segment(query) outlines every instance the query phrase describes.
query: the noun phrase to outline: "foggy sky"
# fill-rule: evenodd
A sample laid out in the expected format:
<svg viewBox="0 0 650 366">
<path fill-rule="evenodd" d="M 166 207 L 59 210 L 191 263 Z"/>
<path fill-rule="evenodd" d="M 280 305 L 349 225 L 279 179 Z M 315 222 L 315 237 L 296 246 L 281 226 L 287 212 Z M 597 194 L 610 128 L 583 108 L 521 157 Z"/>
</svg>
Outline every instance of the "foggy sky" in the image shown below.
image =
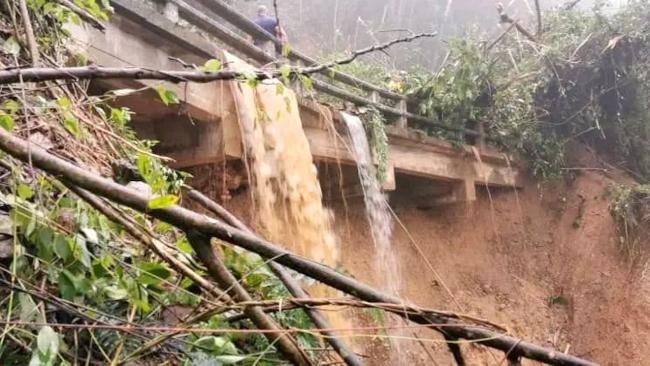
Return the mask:
<svg viewBox="0 0 650 366">
<path fill-rule="evenodd" d="M 398 37 L 404 34 L 394 30 L 407 29 L 414 32 L 424 32 L 437 31 L 440 36 L 435 40 L 424 40 L 392 49 L 390 57 L 375 54 L 376 61 L 400 68 L 415 64 L 432 66 L 437 64 L 446 52 L 444 42 L 448 38 L 456 36 L 470 36 L 488 38 L 500 32 L 496 7 L 497 1 L 491 0 L 278 0 L 280 19 L 289 36 L 292 46 L 315 56 L 322 56 L 359 48 Z M 510 17 L 526 22 L 535 14 L 533 0 L 503 0 Z M 273 13 L 272 0 L 235 0 L 234 5 L 251 18 L 255 16 L 255 10 L 258 5 L 265 4 Z M 540 0 L 542 7 L 548 8 L 562 4 L 567 0 Z M 582 0 L 582 7 L 590 7 L 595 0 Z M 609 0 L 617 5 L 623 0 Z"/>
</svg>

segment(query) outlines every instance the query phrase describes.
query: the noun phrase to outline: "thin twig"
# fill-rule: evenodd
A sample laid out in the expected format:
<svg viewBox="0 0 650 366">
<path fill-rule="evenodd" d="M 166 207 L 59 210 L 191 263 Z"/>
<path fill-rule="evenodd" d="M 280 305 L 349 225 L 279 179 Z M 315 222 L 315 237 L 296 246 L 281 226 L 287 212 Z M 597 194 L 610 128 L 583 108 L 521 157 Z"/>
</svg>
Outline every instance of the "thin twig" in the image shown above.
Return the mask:
<svg viewBox="0 0 650 366">
<path fill-rule="evenodd" d="M 511 30 L 515 27 L 517 23 L 513 22 L 514 23 L 510 23 L 510 25 L 485 49 L 489 51 L 497 45 Z"/>
<path fill-rule="evenodd" d="M 562 9 L 567 11 L 572 9 L 582 1 L 580 0 L 572 0 L 563 5 Z"/>
<path fill-rule="evenodd" d="M 429 309 L 411 305 L 407 305 L 387 303 L 376 303 L 344 298 L 287 298 L 279 300 L 266 300 L 246 302 L 239 302 L 232 305 L 224 306 L 220 311 L 237 310 L 241 310 L 251 306 L 263 306 L 267 312 L 284 311 L 301 308 L 332 306 L 340 306 L 362 308 L 373 308 L 397 314 L 401 313 L 416 314 L 427 314 L 454 318 L 458 320 L 472 322 L 478 325 L 485 326 L 501 331 L 505 331 L 506 327 L 469 315 L 445 311 Z"/>
<path fill-rule="evenodd" d="M 510 17 L 505 11 L 502 4 L 500 2 L 497 6 L 497 10 L 499 14 L 501 24 L 502 23 L 513 24 L 518 31 L 520 33 L 533 42 L 537 43 L 537 39 L 525 28 L 516 20 Z"/>
<path fill-rule="evenodd" d="M 536 34 L 538 38 L 542 36 L 543 28 L 542 17 L 542 13 L 540 4 L 540 0 L 535 0 L 535 4 L 537 19 L 537 34 Z"/>
<path fill-rule="evenodd" d="M 21 15 L 25 29 L 26 36 L 28 45 L 29 46 L 32 64 L 33 66 L 37 66 L 40 62 L 40 56 L 37 45 L 30 16 L 27 5 L 26 0 L 20 0 L 19 6 L 20 4 Z"/>
</svg>

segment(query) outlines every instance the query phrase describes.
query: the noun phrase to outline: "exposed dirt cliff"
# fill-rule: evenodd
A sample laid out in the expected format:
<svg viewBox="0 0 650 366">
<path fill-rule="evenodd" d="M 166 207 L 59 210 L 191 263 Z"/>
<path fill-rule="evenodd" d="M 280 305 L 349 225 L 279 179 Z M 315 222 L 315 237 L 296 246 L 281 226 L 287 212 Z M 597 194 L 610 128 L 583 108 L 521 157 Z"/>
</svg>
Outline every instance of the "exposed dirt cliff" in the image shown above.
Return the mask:
<svg viewBox="0 0 650 366">
<path fill-rule="evenodd" d="M 556 349 L 565 350 L 605 365 L 650 364 L 650 287 L 642 265 L 632 265 L 622 254 L 613 221 L 608 212 L 608 193 L 611 185 L 630 182 L 628 177 L 617 171 L 578 170 L 572 179 L 542 184 L 530 181 L 523 190 L 483 191 L 477 202 L 469 205 L 443 206 L 427 210 L 421 210 L 400 202 L 400 190 L 393 193 L 392 200 L 395 211 L 441 278 L 436 278 L 403 229 L 396 225 L 393 243 L 398 255 L 404 281 L 405 297 L 421 305 L 457 311 L 492 320 L 506 326 L 516 335 Z M 335 214 L 344 268 L 359 279 L 377 285 L 373 265 L 373 248 L 361 198 L 348 198 L 345 206 L 339 199 L 329 203 Z M 414 364 L 431 364 L 428 354 L 422 349 L 423 344 L 440 365 L 451 364 L 442 341 L 431 333 L 417 330 L 421 341 L 403 340 Z M 360 352 L 372 358 L 375 365 L 385 364 L 386 348 L 379 340 L 357 339 Z M 245 219 L 250 219 L 249 195 L 241 191 L 227 205 Z M 502 356 L 467 345 L 468 350 L 473 348 L 471 364 L 499 364 Z M 583 148 L 573 152 L 576 166 L 599 167 L 598 160 Z M 209 174 L 204 170 L 196 184 L 202 185 L 221 180 L 222 171 Z M 372 327 L 377 325 L 367 314 L 358 312 L 357 327 Z"/>
</svg>

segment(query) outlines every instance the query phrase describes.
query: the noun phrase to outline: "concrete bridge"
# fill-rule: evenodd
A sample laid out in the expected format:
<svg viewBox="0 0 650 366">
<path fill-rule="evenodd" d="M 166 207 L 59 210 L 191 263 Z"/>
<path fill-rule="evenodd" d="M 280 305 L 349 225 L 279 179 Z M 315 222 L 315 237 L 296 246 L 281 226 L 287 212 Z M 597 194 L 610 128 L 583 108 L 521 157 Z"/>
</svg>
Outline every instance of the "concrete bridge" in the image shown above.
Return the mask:
<svg viewBox="0 0 650 366">
<path fill-rule="evenodd" d="M 225 50 L 255 65 L 259 66 L 274 62 L 273 58 L 246 42 L 246 33 L 277 41 L 219 0 L 111 0 L 116 12 L 104 33 L 92 29 L 72 28 L 74 46 L 84 51 L 95 64 L 116 67 L 141 66 L 153 69 L 182 69 L 184 64 L 203 65 L 207 59 L 219 58 Z M 438 123 L 408 112 L 406 98 L 345 74 L 337 72 L 314 80 L 314 90 L 360 106 L 373 104 L 393 123 L 388 127 L 389 141 L 389 178 L 385 186 L 387 190 L 400 189 L 400 181 L 411 188 L 416 180 L 433 202 L 471 201 L 476 199 L 476 186 L 520 187 L 521 172 L 510 164 L 511 159 L 485 144 L 481 131 L 461 128 L 457 132 L 465 135 L 468 145 L 459 148 L 441 140 L 423 136 L 408 127 L 410 123 Z M 135 113 L 133 127 L 141 137 L 160 141 L 157 152 L 174 159 L 173 166 L 183 168 L 219 162 L 225 159 L 242 159 L 242 150 L 238 122 L 227 80 L 204 84 L 188 83 L 164 85 L 180 96 L 181 104 L 165 106 L 152 88 L 118 98 L 116 104 L 131 108 Z M 337 162 L 353 166 L 354 161 L 345 146 L 335 139 L 345 136 L 337 110 L 314 101 L 305 93 L 299 98 L 301 119 L 316 162 L 322 164 Z M 92 88 L 99 92 L 111 89 L 138 89 L 157 85 L 147 82 L 125 81 L 101 81 L 93 84 Z M 296 51 L 291 51 L 290 59 L 297 64 L 308 65 L 316 62 Z M 357 89 L 360 93 L 353 93 L 328 83 L 332 79 L 341 84 Z M 341 130 L 337 135 L 328 129 L 323 121 L 333 121 Z"/>
</svg>

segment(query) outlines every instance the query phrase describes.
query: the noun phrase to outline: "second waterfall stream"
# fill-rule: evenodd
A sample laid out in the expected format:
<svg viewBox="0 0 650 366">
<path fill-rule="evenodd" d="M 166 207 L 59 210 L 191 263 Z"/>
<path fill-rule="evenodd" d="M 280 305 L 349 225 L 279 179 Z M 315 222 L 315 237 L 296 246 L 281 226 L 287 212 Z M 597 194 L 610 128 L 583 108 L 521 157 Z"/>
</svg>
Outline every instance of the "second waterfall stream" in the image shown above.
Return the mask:
<svg viewBox="0 0 650 366">
<path fill-rule="evenodd" d="M 360 182 L 362 187 L 367 219 L 375 249 L 375 262 L 374 267 L 375 275 L 379 280 L 381 289 L 393 295 L 398 296 L 401 288 L 401 274 L 392 244 L 393 220 L 391 209 L 388 204 L 387 197 L 382 191 L 372 156 L 367 136 L 361 119 L 357 116 L 342 112 L 342 117 L 347 129 L 351 144 L 349 148 L 356 162 Z M 390 355 L 391 363 L 397 365 L 404 365 L 408 364 L 406 357 L 400 349 L 400 345 L 397 337 L 403 336 L 403 331 L 395 330 L 389 332 L 392 351 Z M 397 316 L 391 316 L 388 325 L 400 326 L 402 322 Z"/>
<path fill-rule="evenodd" d="M 393 218 L 388 204 L 386 195 L 382 192 L 377 176 L 377 171 L 375 167 L 366 133 L 360 117 L 345 113 L 341 113 L 349 134 L 351 144 L 350 149 L 356 162 L 360 181 L 362 188 L 367 217 L 376 253 L 375 260 L 375 270 L 377 275 L 381 276 L 382 290 L 386 291 L 393 295 L 398 295 L 400 290 L 400 274 L 397 262 L 392 247 Z"/>
</svg>

